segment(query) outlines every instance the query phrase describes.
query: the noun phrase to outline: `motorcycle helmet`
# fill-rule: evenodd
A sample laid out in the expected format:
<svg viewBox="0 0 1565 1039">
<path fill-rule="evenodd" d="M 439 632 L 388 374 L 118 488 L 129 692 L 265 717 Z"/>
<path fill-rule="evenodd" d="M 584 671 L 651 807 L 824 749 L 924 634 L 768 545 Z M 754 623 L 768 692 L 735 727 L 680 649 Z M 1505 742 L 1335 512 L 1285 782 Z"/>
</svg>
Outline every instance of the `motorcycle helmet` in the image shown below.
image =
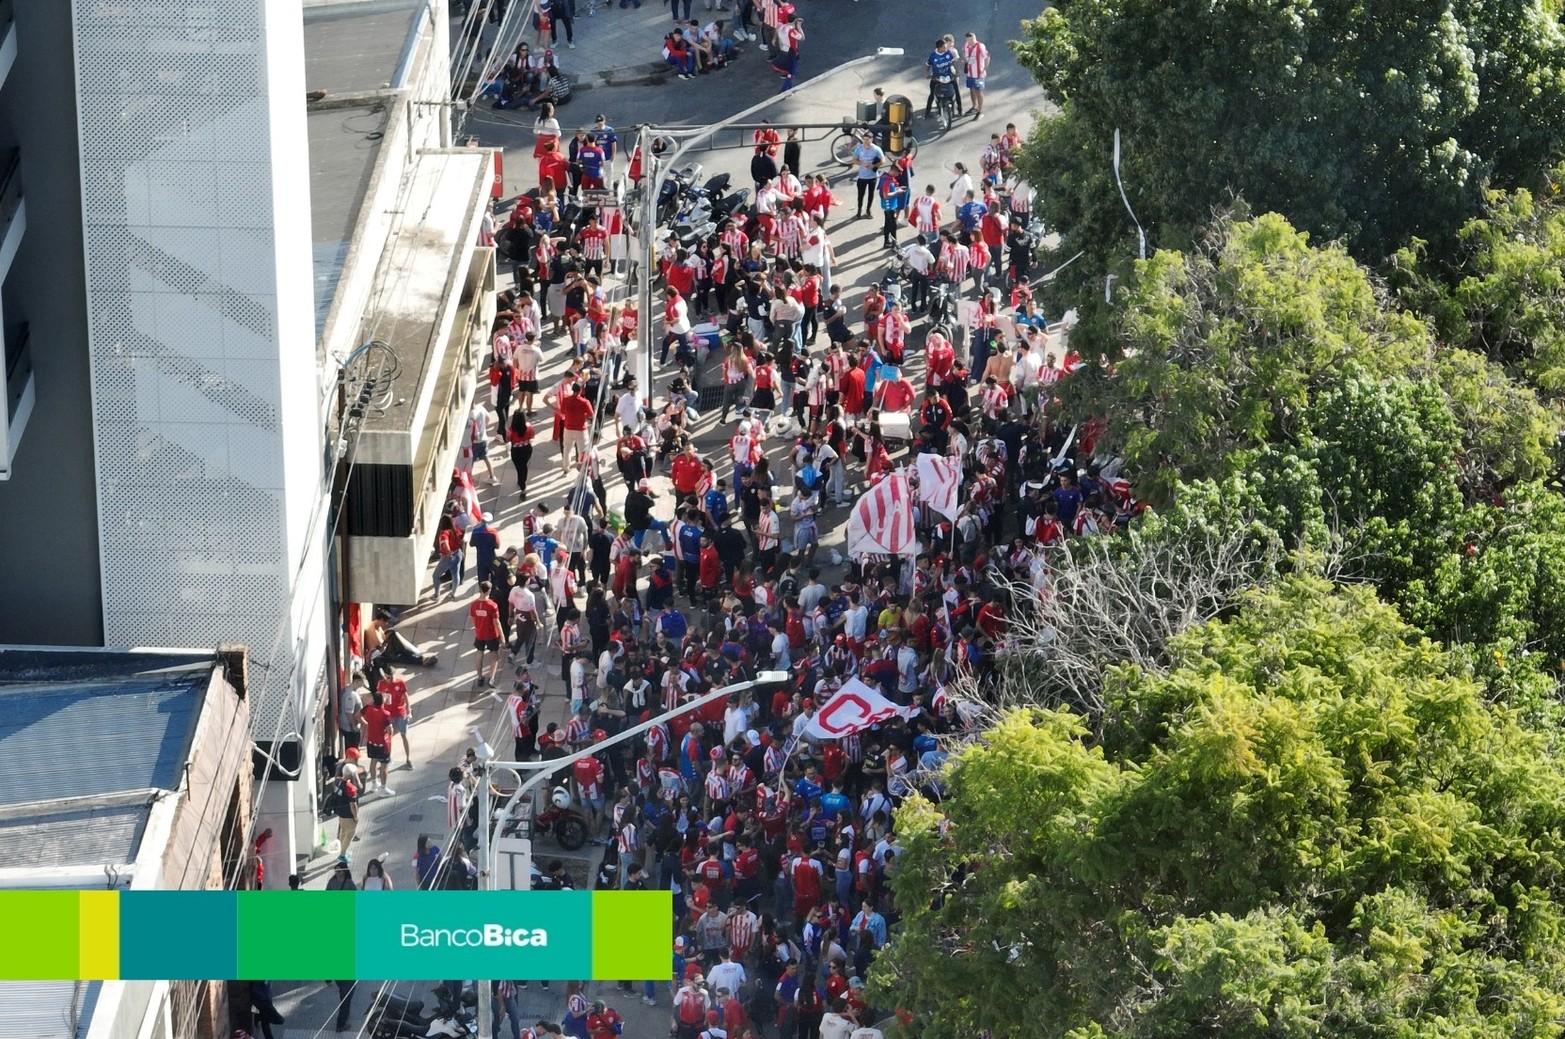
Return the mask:
<svg viewBox="0 0 1565 1039">
<path fill-rule="evenodd" d="M 605 730 L 600 728 L 598 729 L 594 729 L 591 735 L 593 742 L 601 742 L 607 739 L 608 735 Z"/>
<path fill-rule="evenodd" d="M 563 786 L 559 786 L 554 789 L 551 796 L 551 801 L 554 806 L 559 809 L 564 809 L 569 808 L 572 800 L 569 790 Z"/>
</svg>

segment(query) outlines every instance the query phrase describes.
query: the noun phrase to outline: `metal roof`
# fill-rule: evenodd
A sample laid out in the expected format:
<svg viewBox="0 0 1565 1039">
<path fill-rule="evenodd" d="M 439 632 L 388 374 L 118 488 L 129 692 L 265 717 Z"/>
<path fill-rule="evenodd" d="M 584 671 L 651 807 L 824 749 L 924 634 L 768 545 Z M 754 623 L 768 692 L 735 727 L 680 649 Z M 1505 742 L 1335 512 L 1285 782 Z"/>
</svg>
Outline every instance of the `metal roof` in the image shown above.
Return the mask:
<svg viewBox="0 0 1565 1039">
<path fill-rule="evenodd" d="M 6 668 L 9 655 L 0 655 L 0 762 L 0 806 L 145 790 L 177 788 L 212 670 L 211 658 L 162 671 L 131 670 L 126 657 L 102 657 L 98 673 L 56 680 L 7 681 L 18 672 Z"/>
<path fill-rule="evenodd" d="M 148 791 L 132 799 L 81 799 L 67 807 L 0 810 L 0 868 L 45 868 L 103 864 L 112 865 L 134 863 L 155 795 Z"/>
<path fill-rule="evenodd" d="M 6 982 L 0 985 L 0 1039 L 79 1039 L 86 1035 L 102 986 L 101 982 L 39 982 Z"/>
</svg>

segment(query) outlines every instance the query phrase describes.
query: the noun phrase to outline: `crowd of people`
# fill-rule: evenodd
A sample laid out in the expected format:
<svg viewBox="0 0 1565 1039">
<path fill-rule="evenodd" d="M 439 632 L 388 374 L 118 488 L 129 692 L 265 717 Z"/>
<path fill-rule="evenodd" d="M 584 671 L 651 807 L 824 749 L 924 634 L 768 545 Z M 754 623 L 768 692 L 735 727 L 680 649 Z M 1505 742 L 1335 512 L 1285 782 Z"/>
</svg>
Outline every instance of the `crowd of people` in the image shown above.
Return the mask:
<svg viewBox="0 0 1565 1039">
<path fill-rule="evenodd" d="M 621 142 L 602 114 L 566 143 L 548 99 L 535 94 L 548 69 L 521 48 L 516 57 L 522 103 L 538 105 L 539 188 L 522 197 L 498 234 L 515 273 L 499 300 L 487 386 L 469 415 L 462 457 L 435 540 L 434 594 L 474 592 L 465 610 L 476 654 L 475 690 L 509 686 L 505 709 L 517 759 L 564 759 L 727 687 L 758 683 L 669 717 L 634 738 L 562 765 L 557 781 L 605 854 L 597 885 L 673 891 L 677 937 L 667 995 L 678 1039 L 869 1036 L 879 1014 L 863 1000 L 863 978 L 897 923 L 895 807 L 917 789 L 936 797 L 945 740 L 970 725 L 964 698 L 982 699 L 1019 596 L 1046 593 L 1058 545 L 1128 524 L 1141 508 L 1117 459 L 1095 456 L 1096 427 L 1061 425 L 1049 402 L 1081 364 L 1068 345 L 1069 314 L 1051 322 L 1032 298 L 1033 194 L 1017 169 L 1018 127 L 996 130 L 975 160 L 932 175 L 870 128 L 855 146 L 847 188 L 801 170 L 797 134 L 767 127 L 753 134 L 754 201 L 692 247 L 667 235 L 659 252 L 660 312 L 646 315 L 612 291 L 619 212 L 593 210 L 581 192 L 613 181 Z M 914 489 L 905 506 L 918 545 L 894 556 L 823 541 L 823 529 L 893 476 Z M 422 844 L 414 867 L 422 886 L 469 884 L 477 833 L 472 756 L 449 773 L 450 851 Z M 838 277 L 831 231 L 878 214 L 896 270 L 863 286 Z M 938 40 L 927 61 L 931 78 L 962 70 L 971 117 L 982 115 L 988 52 L 972 33 Z M 394 733 L 405 732 L 406 684 L 388 670 L 370 708 L 381 748 L 369 754 L 368 783 L 384 786 Z M 844 692 L 868 689 L 898 709 L 879 722 L 824 736 L 823 710 Z M 489 452 L 505 443 L 524 516 L 504 533 L 480 502 L 480 479 L 501 483 Z M 919 489 L 913 460 L 924 454 L 954 461 L 961 488 L 947 512 Z M 564 1035 L 605 1039 L 618 1016 L 571 986 Z M 625 360 L 645 320 L 656 328 L 662 386 L 640 387 Z M 759 25 L 770 50 L 797 19 L 784 3 L 738 13 L 737 39 Z M 563 721 L 544 721 L 541 675 L 556 668 L 567 695 Z M 533 466 L 545 459 L 567 478 L 557 497 L 538 501 Z M 497 983 L 497 1016 L 522 981 Z M 535 886 L 571 883 L 558 863 Z M 545 387 L 540 372 L 563 361 L 561 376 Z M 649 983 L 640 998 L 662 1006 L 662 990 Z M 639 151 L 626 172 L 633 185 L 642 175 Z M 617 510 L 606 480 L 624 483 Z"/>
</svg>

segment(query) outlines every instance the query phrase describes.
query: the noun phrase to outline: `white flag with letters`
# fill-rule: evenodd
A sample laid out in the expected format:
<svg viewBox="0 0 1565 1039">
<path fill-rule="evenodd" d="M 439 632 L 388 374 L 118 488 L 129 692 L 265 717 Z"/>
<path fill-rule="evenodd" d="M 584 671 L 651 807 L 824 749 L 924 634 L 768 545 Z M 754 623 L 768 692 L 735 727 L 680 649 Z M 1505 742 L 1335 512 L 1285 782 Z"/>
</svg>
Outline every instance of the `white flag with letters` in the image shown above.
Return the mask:
<svg viewBox="0 0 1565 1039">
<path fill-rule="evenodd" d="M 804 735 L 815 739 L 835 739 L 856 733 L 897 716 L 910 717 L 917 713 L 916 709 L 899 707 L 873 688 L 855 677 L 824 702 L 804 729 Z"/>
</svg>

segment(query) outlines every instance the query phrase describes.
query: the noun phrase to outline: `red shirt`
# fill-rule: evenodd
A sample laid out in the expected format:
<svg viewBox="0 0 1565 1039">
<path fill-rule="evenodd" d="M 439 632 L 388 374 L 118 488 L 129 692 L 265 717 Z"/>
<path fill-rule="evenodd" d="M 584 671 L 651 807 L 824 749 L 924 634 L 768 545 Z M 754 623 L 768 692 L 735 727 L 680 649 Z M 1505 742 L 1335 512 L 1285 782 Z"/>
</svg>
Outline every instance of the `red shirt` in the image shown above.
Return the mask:
<svg viewBox="0 0 1565 1039">
<path fill-rule="evenodd" d="M 715 589 L 721 580 L 722 570 L 722 565 L 715 547 L 710 545 L 702 548 L 699 559 L 699 582 L 703 588 Z"/>
<path fill-rule="evenodd" d="M 391 717 L 395 718 L 408 716 L 408 689 L 405 681 L 397 678 L 384 678 L 378 684 L 377 689 L 384 697 Z"/>
<path fill-rule="evenodd" d="M 852 368 L 842 376 L 840 388 L 843 409 L 849 414 L 861 414 L 865 409 L 865 377 L 862 369 Z"/>
<path fill-rule="evenodd" d="M 666 273 L 665 278 L 667 285 L 676 289 L 681 297 L 689 296 L 694 287 L 696 278 L 694 269 L 686 264 L 677 263 L 670 266 Z"/>
<path fill-rule="evenodd" d="M 560 399 L 557 410 L 566 429 L 574 431 L 585 431 L 594 413 L 593 404 L 582 394 L 571 394 Z"/>
<path fill-rule="evenodd" d="M 694 494 L 704 473 L 704 469 L 700 458 L 682 454 L 675 458 L 672 468 L 672 480 L 677 492 L 682 495 Z"/>
<path fill-rule="evenodd" d="M 501 639 L 501 630 L 499 622 L 499 608 L 497 603 L 486 597 L 480 597 L 469 606 L 469 612 L 475 632 L 475 638 L 479 640 Z"/>
<path fill-rule="evenodd" d="M 577 761 L 571 766 L 575 780 L 586 796 L 601 796 L 598 787 L 602 780 L 603 768 L 596 758 L 588 757 Z"/>
<path fill-rule="evenodd" d="M 362 709 L 361 714 L 364 724 L 366 742 L 378 746 L 389 746 L 389 724 L 392 716 L 387 707 L 371 704 Z"/>
</svg>

